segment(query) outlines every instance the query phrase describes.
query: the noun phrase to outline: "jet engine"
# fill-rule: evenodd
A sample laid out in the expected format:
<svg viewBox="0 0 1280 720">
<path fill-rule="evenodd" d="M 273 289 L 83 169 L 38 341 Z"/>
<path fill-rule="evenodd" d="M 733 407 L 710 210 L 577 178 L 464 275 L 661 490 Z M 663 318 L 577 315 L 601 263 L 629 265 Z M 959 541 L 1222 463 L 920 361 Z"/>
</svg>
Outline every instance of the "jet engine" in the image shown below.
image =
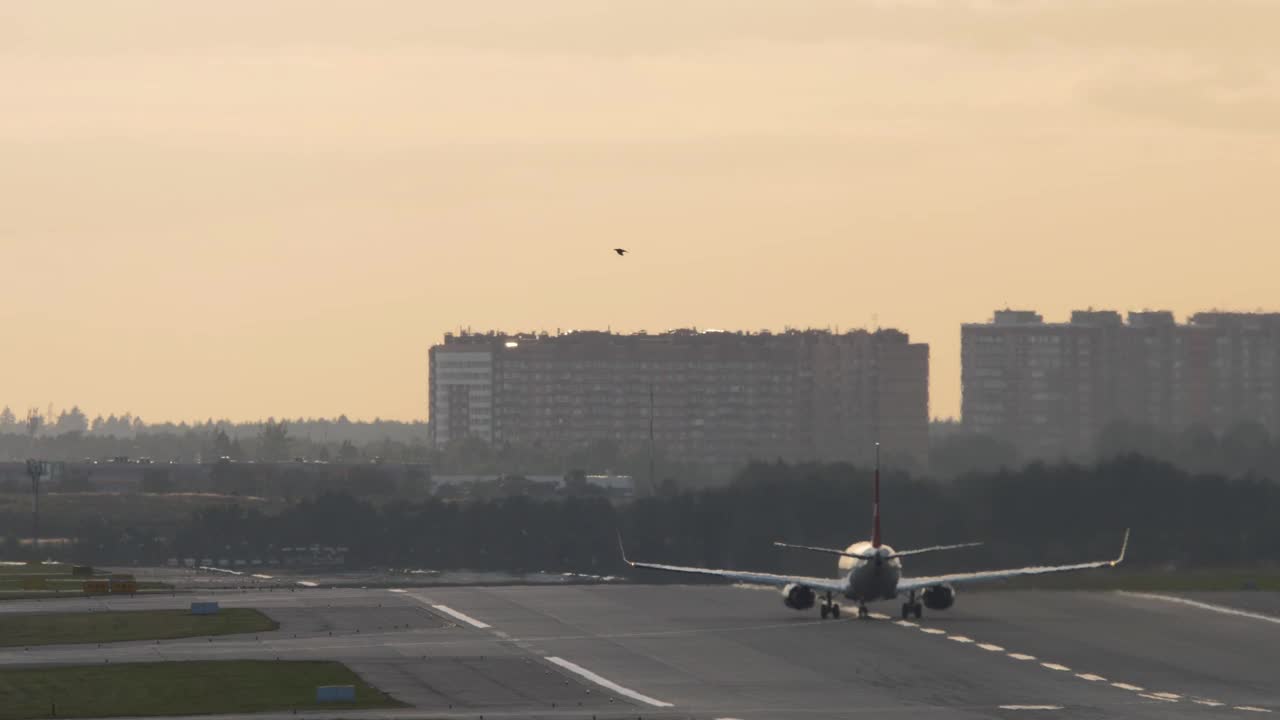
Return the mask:
<svg viewBox="0 0 1280 720">
<path fill-rule="evenodd" d="M 949 608 L 955 603 L 955 591 L 952 586 L 945 584 L 940 584 L 926 588 L 922 593 L 922 601 L 925 606 L 932 610 L 944 610 Z"/>
<path fill-rule="evenodd" d="M 787 585 L 783 589 L 783 597 L 786 607 L 796 610 L 806 610 L 812 608 L 815 604 L 815 594 L 812 589 L 802 585 L 792 583 Z"/>
</svg>

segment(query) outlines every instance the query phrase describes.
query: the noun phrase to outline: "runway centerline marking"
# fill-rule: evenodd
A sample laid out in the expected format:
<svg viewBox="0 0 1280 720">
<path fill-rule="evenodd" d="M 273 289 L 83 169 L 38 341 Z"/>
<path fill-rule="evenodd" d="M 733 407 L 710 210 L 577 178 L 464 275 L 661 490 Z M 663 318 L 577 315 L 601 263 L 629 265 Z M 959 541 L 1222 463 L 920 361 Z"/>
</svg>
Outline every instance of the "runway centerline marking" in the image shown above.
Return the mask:
<svg viewBox="0 0 1280 720">
<path fill-rule="evenodd" d="M 920 630 L 925 633 L 933 635 L 945 635 L 946 631 L 937 628 L 921 627 Z"/>
<path fill-rule="evenodd" d="M 1018 660 L 1023 661 L 1027 661 L 1036 660 L 1035 656 L 1026 654 L 1018 653 L 1008 653 L 1008 657 Z"/>
<path fill-rule="evenodd" d="M 1114 682 L 1110 685 L 1119 689 L 1135 692 L 1144 692 L 1145 688 L 1121 682 Z"/>
<path fill-rule="evenodd" d="M 1009 710 L 1036 711 L 1052 711 L 1063 710 L 1064 706 L 1052 705 L 999 705 L 998 709 Z"/>
<path fill-rule="evenodd" d="M 1116 591 L 1123 596 L 1158 600 L 1171 603 L 1181 604 L 1200 609 L 1223 614 L 1258 620 L 1280 625 L 1280 617 L 1245 611 L 1225 606 L 1210 604 L 1175 596 L 1150 593 L 1141 593 L 1126 591 Z"/>
<path fill-rule="evenodd" d="M 1062 672 L 1069 672 L 1070 668 L 1066 666 L 1060 664 L 1048 662 L 1042 662 L 1041 666 L 1051 670 Z"/>
<path fill-rule="evenodd" d="M 1172 703 L 1177 703 L 1179 700 L 1164 697 L 1154 694 L 1140 693 L 1138 697 Z"/>
<path fill-rule="evenodd" d="M 1224 705 L 1224 703 L 1212 700 L 1202 699 L 1193 699 L 1192 702 L 1201 705 L 1209 707 L 1220 707 Z"/>
<path fill-rule="evenodd" d="M 1153 692 L 1152 695 L 1158 696 L 1167 699 L 1178 700 L 1182 699 L 1181 696 L 1175 693 L 1167 692 Z"/>
<path fill-rule="evenodd" d="M 659 708 L 674 707 L 671 703 L 658 700 L 617 684 L 589 670 L 562 658 L 555 656 L 547 656 L 546 660 L 616 693 L 625 697 Z"/>
<path fill-rule="evenodd" d="M 446 605 L 438 604 L 434 604 L 430 606 L 436 610 L 479 629 L 491 629 L 490 625 L 454 609 Z"/>
<path fill-rule="evenodd" d="M 965 636 L 959 635 L 953 635 L 948 637 L 949 640 L 960 643 L 972 643 L 975 641 L 973 639 Z"/>
<path fill-rule="evenodd" d="M 1105 682 L 1106 678 L 1095 674 L 1087 673 L 1077 673 L 1076 676 L 1077 677 L 1087 681 L 1094 682 Z"/>
<path fill-rule="evenodd" d="M 1262 713 L 1271 713 L 1272 711 L 1268 709 L 1259 707 L 1251 706 L 1235 706 L 1233 709 L 1240 711 Z"/>
<path fill-rule="evenodd" d="M 988 643 L 978 643 L 977 647 L 990 652 L 1003 652 L 1004 648 L 1001 646 Z"/>
</svg>

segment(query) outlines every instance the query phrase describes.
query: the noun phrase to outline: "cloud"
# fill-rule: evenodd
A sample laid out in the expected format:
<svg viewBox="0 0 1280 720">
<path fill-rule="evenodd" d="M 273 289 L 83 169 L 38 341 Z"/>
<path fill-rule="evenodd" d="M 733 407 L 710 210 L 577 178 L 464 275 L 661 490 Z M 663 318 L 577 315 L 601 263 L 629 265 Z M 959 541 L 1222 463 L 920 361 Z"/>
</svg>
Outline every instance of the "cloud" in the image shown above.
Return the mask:
<svg viewBox="0 0 1280 720">
<path fill-rule="evenodd" d="M 1270 134 L 1280 134 L 1280 82 L 1261 68 L 1254 66 L 1245 66 L 1210 72 L 1188 71 L 1177 77 L 1131 77 L 1109 81 L 1089 89 L 1086 97 L 1098 107 L 1135 116 L 1158 119 L 1175 125 L 1208 130 Z"/>
</svg>

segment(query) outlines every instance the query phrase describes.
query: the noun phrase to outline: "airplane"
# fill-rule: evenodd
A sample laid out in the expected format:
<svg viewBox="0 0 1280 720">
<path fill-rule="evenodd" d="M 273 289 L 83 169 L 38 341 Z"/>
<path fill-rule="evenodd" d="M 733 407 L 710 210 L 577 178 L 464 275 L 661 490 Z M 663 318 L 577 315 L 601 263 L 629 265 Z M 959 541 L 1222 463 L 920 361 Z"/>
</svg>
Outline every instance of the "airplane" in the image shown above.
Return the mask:
<svg viewBox="0 0 1280 720">
<path fill-rule="evenodd" d="M 931 552 L 977 546 L 982 543 L 965 543 L 897 551 L 882 542 L 880 519 L 880 486 L 879 443 L 877 443 L 873 503 L 873 528 L 871 541 L 856 542 L 845 549 L 818 547 L 775 542 L 777 547 L 838 555 L 839 576 L 833 579 L 637 562 L 628 559 L 619 533 L 619 546 L 624 560 L 629 566 L 669 572 L 719 577 L 741 583 L 781 587 L 784 606 L 799 611 L 812 609 L 821 594 L 820 617 L 838 619 L 841 611 L 834 598 L 840 596 L 857 602 L 859 618 L 868 618 L 867 602 L 896 599 L 905 593 L 906 599 L 901 608 L 902 619 L 922 618 L 924 606 L 934 610 L 945 610 L 954 605 L 957 585 L 1031 575 L 1056 573 L 1117 566 L 1123 561 L 1129 540 L 1129 529 L 1125 531 L 1120 553 L 1115 559 L 1054 566 L 1038 566 L 1001 570 L 972 572 L 913 578 L 903 578 L 901 558 Z"/>
</svg>

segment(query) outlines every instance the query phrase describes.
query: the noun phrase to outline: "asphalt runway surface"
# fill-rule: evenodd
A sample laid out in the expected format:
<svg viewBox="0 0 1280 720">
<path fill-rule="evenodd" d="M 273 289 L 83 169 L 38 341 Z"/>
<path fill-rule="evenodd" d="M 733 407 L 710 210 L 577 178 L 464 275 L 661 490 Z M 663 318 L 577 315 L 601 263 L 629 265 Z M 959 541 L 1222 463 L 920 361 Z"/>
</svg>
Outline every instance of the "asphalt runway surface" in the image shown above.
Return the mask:
<svg viewBox="0 0 1280 720">
<path fill-rule="evenodd" d="M 194 599 L 217 599 L 225 606 L 257 607 L 280 622 L 281 630 L 269 633 L 153 642 L 0 649 L 0 666 L 203 659 L 331 659 L 343 661 L 368 681 L 415 707 L 403 710 L 320 713 L 330 717 L 504 718 L 871 718 L 882 717 L 1015 718 L 1033 716 L 1096 718 L 1235 718 L 1280 713 L 1280 593 L 1189 593 L 1180 597 L 1102 592 L 1000 591 L 961 593 L 954 608 L 907 623 L 897 620 L 898 604 L 872 605 L 873 619 L 818 620 L 817 611 L 788 611 L 775 590 L 719 586 L 578 586 L 212 591 L 191 595 L 0 602 L 0 613 L 185 607 Z"/>
</svg>

